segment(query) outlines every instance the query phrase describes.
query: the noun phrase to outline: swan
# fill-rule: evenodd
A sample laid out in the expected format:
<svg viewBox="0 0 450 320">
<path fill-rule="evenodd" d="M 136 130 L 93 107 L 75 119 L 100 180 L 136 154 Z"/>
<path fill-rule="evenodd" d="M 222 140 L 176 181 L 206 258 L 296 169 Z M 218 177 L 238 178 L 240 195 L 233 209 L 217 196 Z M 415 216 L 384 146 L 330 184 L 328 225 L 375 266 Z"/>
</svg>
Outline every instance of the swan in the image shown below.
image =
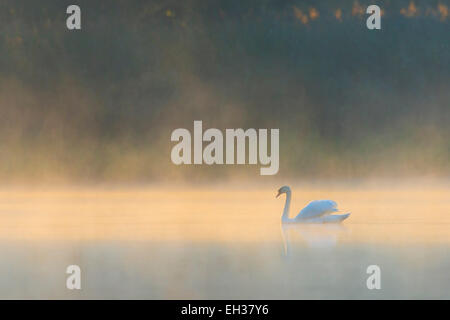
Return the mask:
<svg viewBox="0 0 450 320">
<path fill-rule="evenodd" d="M 335 201 L 331 200 L 319 200 L 311 201 L 306 207 L 301 210 L 297 216 L 293 219 L 289 218 L 289 213 L 291 197 L 291 190 L 289 186 L 282 186 L 278 191 L 277 198 L 282 194 L 286 194 L 286 200 L 283 213 L 281 219 L 283 223 L 339 223 L 347 218 L 351 214 L 349 213 L 338 215 L 332 215 L 333 212 L 338 212 L 337 205 Z"/>
</svg>

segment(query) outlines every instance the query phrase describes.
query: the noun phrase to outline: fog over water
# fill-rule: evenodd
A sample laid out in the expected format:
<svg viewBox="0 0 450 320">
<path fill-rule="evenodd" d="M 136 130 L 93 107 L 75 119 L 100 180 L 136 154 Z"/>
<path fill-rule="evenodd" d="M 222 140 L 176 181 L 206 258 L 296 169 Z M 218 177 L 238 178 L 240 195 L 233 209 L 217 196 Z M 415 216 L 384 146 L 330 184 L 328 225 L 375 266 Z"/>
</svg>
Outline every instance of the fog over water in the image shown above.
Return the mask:
<svg viewBox="0 0 450 320">
<path fill-rule="evenodd" d="M 153 298 L 272 299 L 365 298 L 449 298 L 449 285 L 450 203 L 448 199 L 449 185 L 423 188 L 399 187 L 357 187 L 293 188 L 292 216 L 311 199 L 330 198 L 338 200 L 340 209 L 353 212 L 342 225 L 300 225 L 280 226 L 280 220 L 284 199 L 275 199 L 275 191 L 268 188 L 245 188 L 234 186 L 201 189 L 165 188 L 97 190 L 87 189 L 33 191 L 18 190 L 0 192 L 0 252 L 3 258 L 0 264 L 0 298 Z M 72 263 L 82 267 L 82 291 L 70 291 L 65 288 L 65 268 Z M 381 268 L 382 289 L 373 291 L 366 288 L 367 266 L 376 264 Z"/>
</svg>

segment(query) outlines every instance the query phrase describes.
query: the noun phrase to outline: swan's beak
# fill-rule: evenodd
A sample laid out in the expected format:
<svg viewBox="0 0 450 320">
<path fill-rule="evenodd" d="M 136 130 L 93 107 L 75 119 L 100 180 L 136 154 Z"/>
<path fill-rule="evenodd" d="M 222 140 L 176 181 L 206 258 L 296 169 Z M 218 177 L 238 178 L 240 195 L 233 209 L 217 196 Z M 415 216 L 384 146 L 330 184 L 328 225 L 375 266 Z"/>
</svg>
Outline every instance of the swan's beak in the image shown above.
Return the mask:
<svg viewBox="0 0 450 320">
<path fill-rule="evenodd" d="M 279 190 L 278 193 L 276 196 L 277 199 L 281 194 L 282 194 Z"/>
</svg>

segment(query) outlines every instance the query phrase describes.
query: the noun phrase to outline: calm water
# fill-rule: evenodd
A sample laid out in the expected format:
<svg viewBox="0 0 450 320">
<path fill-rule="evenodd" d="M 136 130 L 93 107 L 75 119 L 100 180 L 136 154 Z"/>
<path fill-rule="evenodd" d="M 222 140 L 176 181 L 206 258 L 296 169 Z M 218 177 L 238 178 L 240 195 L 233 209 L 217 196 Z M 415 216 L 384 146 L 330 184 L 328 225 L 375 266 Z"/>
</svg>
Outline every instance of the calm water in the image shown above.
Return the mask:
<svg viewBox="0 0 450 320">
<path fill-rule="evenodd" d="M 140 298 L 144 299 L 197 298 L 201 299 L 240 298 L 256 299 L 263 298 L 311 299 L 326 298 L 450 298 L 450 187 L 424 185 L 413 187 L 342 187 L 315 188 L 293 187 L 292 214 L 297 213 L 309 200 L 327 198 L 336 200 L 343 211 L 351 211 L 353 215 L 340 226 L 323 225 L 282 227 L 279 222 L 285 199 L 275 199 L 276 188 L 246 188 L 224 187 L 185 189 L 180 188 L 110 189 L 25 190 L 17 189 L 0 191 L 0 298 Z M 65 288 L 66 277 L 65 270 L 70 263 L 82 267 L 82 291 L 70 291 Z M 381 267 L 381 290 L 367 290 L 366 285 L 366 267 L 373 264 Z"/>
</svg>

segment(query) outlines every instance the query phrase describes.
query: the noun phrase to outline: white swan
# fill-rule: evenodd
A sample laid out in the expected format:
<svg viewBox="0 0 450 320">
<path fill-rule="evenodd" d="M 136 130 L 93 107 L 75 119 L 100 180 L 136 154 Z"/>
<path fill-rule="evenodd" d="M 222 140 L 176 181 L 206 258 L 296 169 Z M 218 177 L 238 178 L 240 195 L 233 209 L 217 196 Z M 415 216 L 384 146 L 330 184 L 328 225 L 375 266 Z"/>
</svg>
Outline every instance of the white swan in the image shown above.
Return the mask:
<svg viewBox="0 0 450 320">
<path fill-rule="evenodd" d="M 282 186 L 278 191 L 277 197 L 284 193 L 286 194 L 286 200 L 284 210 L 282 216 L 282 223 L 338 223 L 346 219 L 351 214 L 349 213 L 338 215 L 331 215 L 331 213 L 339 211 L 336 202 L 329 200 L 321 200 L 311 201 L 306 207 L 301 210 L 297 216 L 293 219 L 289 218 L 289 213 L 291 197 L 291 189 L 287 186 Z"/>
</svg>

